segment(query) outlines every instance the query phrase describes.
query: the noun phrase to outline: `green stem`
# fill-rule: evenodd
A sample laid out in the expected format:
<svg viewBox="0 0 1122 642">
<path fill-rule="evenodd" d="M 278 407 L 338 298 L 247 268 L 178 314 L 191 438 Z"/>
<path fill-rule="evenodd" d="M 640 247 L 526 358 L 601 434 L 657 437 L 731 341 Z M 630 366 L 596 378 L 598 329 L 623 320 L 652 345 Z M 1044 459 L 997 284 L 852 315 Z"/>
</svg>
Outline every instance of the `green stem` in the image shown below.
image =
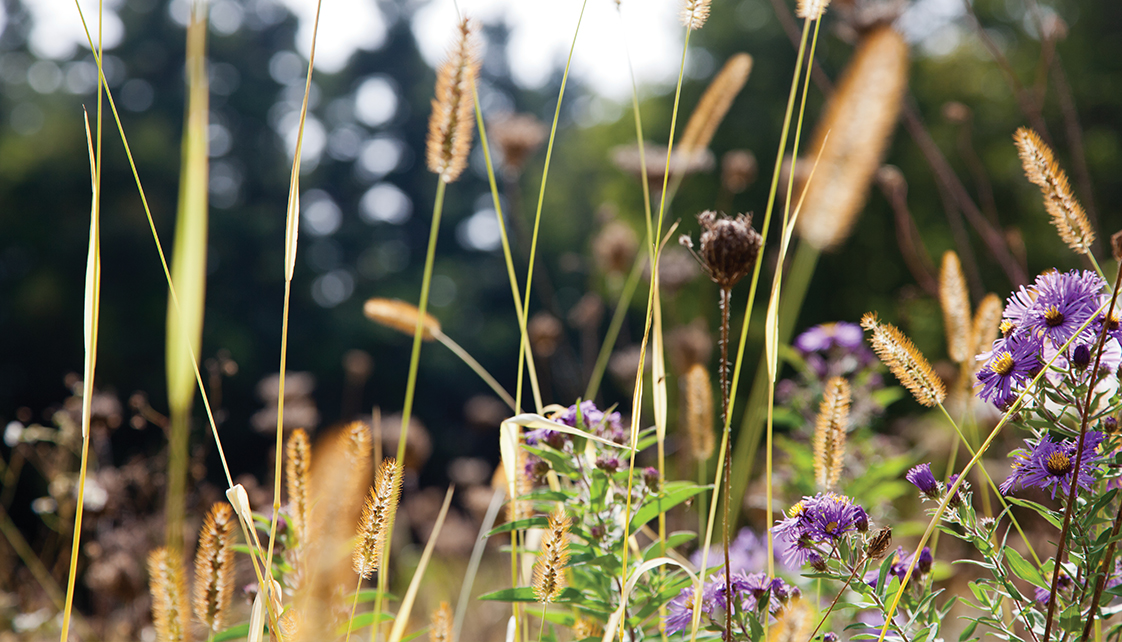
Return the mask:
<svg viewBox="0 0 1122 642">
<path fill-rule="evenodd" d="M 641 276 L 644 259 L 641 255 L 636 257 L 635 262 L 621 291 L 619 299 L 608 329 L 598 355 L 583 398 L 587 400 L 594 400 L 597 393 L 627 312 L 638 285 Z"/>
</svg>

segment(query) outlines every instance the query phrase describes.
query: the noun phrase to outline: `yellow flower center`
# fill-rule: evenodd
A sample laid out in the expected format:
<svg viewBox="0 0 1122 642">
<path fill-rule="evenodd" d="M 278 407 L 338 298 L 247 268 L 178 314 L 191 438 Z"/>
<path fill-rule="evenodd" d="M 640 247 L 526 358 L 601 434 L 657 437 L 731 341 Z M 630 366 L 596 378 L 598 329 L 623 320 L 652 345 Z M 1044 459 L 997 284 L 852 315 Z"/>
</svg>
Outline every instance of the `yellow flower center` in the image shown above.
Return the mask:
<svg viewBox="0 0 1122 642">
<path fill-rule="evenodd" d="M 991 361 L 991 368 L 993 372 L 1000 376 L 1006 376 L 1012 372 L 1014 366 L 1014 362 L 1009 352 L 1002 352 Z"/>
<path fill-rule="evenodd" d="M 1071 471 L 1072 467 L 1072 463 L 1069 457 L 1063 451 L 1055 451 L 1049 456 L 1045 462 L 1045 468 L 1051 475 L 1059 477 L 1065 475 Z"/>
<path fill-rule="evenodd" d="M 1055 327 L 1061 325 L 1064 321 L 1064 315 L 1054 304 L 1045 312 L 1044 319 L 1046 324 L 1050 327 Z"/>
<path fill-rule="evenodd" d="M 999 329 L 1003 336 L 1008 337 L 1010 333 L 1014 330 L 1016 326 L 1012 321 L 1008 320 L 1004 320 L 999 324 Z"/>
<path fill-rule="evenodd" d="M 839 525 L 837 521 L 833 521 L 826 524 L 824 530 L 829 534 L 833 534 L 837 532 Z"/>
</svg>

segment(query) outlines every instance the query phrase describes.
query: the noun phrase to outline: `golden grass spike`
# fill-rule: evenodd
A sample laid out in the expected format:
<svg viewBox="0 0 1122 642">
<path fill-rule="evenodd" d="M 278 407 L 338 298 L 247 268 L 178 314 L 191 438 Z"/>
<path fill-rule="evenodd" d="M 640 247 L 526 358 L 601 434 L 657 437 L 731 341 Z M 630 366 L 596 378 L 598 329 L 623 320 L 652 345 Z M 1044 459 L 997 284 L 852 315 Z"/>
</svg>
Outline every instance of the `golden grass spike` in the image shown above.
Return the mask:
<svg viewBox="0 0 1122 642">
<path fill-rule="evenodd" d="M 811 617 L 811 605 L 800 597 L 791 599 L 779 615 L 776 622 L 771 628 L 768 635 L 768 642 L 803 642 L 809 639 L 815 624 L 815 618 Z"/>
<path fill-rule="evenodd" d="M 974 316 L 972 327 L 972 352 L 979 353 L 989 351 L 993 343 L 997 338 L 1000 327 L 1003 310 L 1003 305 L 1000 297 L 993 293 L 989 293 L 980 302 Z M 981 366 L 980 361 L 976 366 Z"/>
<path fill-rule="evenodd" d="M 473 112 L 474 108 L 473 89 L 479 66 L 471 23 L 465 18 L 460 23 L 457 39 L 446 60 L 439 68 L 429 124 L 427 144 L 427 165 L 429 170 L 437 174 L 444 183 L 454 182 L 459 177 L 466 165 L 471 146 L 474 124 Z"/>
<path fill-rule="evenodd" d="M 828 102 L 807 151 L 810 158 L 820 155 L 814 179 L 809 185 L 797 221 L 797 233 L 815 248 L 825 250 L 835 247 L 847 238 L 865 202 L 869 187 L 880 165 L 895 126 L 907 84 L 908 70 L 908 47 L 901 35 L 889 26 L 881 26 L 864 34 L 834 93 Z"/>
<path fill-rule="evenodd" d="M 947 250 L 942 259 L 939 282 L 939 297 L 943 315 L 948 354 L 953 361 L 960 364 L 973 357 L 972 335 L 973 331 L 969 297 L 965 279 L 957 253 Z"/>
<path fill-rule="evenodd" d="M 602 627 L 597 621 L 590 618 L 577 617 L 574 622 L 572 628 L 574 640 L 580 640 L 592 637 L 595 638 L 601 638 L 604 632 Z"/>
<path fill-rule="evenodd" d="M 891 324 L 880 322 L 875 313 L 870 312 L 865 314 L 861 321 L 862 327 L 872 332 L 870 343 L 881 360 L 923 406 L 933 407 L 941 403 L 946 397 L 946 387 L 922 354 L 900 330 Z"/>
<path fill-rule="evenodd" d="M 381 464 L 377 472 L 375 484 L 369 491 L 359 524 L 355 549 L 353 555 L 353 567 L 355 572 L 364 578 L 369 578 L 381 567 L 384 544 L 395 514 L 400 496 L 402 483 L 402 468 L 394 458 L 386 458 Z"/>
<path fill-rule="evenodd" d="M 711 0 L 686 0 L 680 15 L 682 24 L 692 31 L 700 29 L 706 23 L 710 10 Z"/>
<path fill-rule="evenodd" d="M 217 633 L 225 628 L 233 598 L 234 564 L 234 541 L 237 524 L 232 508 L 226 502 L 216 502 L 207 514 L 200 532 L 195 562 L 194 607 L 196 615 L 209 631 Z"/>
<path fill-rule="evenodd" d="M 1071 189 L 1067 175 L 1056 162 L 1052 151 L 1032 129 L 1020 127 L 1013 136 L 1028 180 L 1040 187 L 1046 209 L 1062 240 L 1074 251 L 1080 254 L 1089 254 L 1095 238 L 1094 232 L 1084 210 Z"/>
<path fill-rule="evenodd" d="M 753 63 L 752 57 L 745 53 L 737 53 L 730 58 L 711 82 L 695 108 L 678 143 L 678 150 L 684 154 L 694 154 L 707 148 L 712 140 L 716 130 L 726 116 L 736 96 L 740 93 L 750 74 Z"/>
<path fill-rule="evenodd" d="M 181 560 L 166 547 L 160 547 L 151 552 L 148 558 L 149 585 L 152 598 L 152 606 L 157 642 L 184 642 L 189 639 L 189 612 L 184 573 Z"/>
<path fill-rule="evenodd" d="M 830 0 L 798 0 L 796 8 L 796 15 L 800 18 L 814 20 L 820 19 L 828 7 Z"/>
<path fill-rule="evenodd" d="M 379 324 L 406 334 L 410 336 L 414 334 L 419 313 L 419 309 L 415 306 L 400 300 L 381 298 L 370 298 L 364 304 L 364 313 L 367 318 Z M 426 313 L 423 321 L 422 338 L 426 341 L 432 341 L 441 331 L 441 326 L 439 321 L 431 315 Z"/>
<path fill-rule="evenodd" d="M 568 531 L 571 524 L 571 518 L 565 514 L 564 508 L 558 505 L 550 515 L 547 529 L 541 545 L 537 561 L 534 565 L 532 591 L 539 602 L 546 603 L 555 601 L 567 584 L 564 571 L 569 559 Z"/>
<path fill-rule="evenodd" d="M 710 374 L 705 366 L 696 362 L 688 370 L 682 380 L 684 388 L 683 405 L 684 420 L 690 456 L 697 461 L 705 461 L 711 457 L 715 447 L 714 424 L 714 399 Z"/>
<path fill-rule="evenodd" d="M 437 609 L 433 611 L 430 621 L 430 631 L 429 638 L 431 642 L 452 642 L 453 638 L 453 613 L 449 603 L 446 601 L 442 601 Z"/>
<path fill-rule="evenodd" d="M 311 459 L 311 448 L 308 436 L 304 429 L 295 429 L 289 439 L 286 449 L 286 487 L 288 498 L 289 521 L 298 543 L 306 542 L 310 506 L 309 501 L 309 486 Z"/>
<path fill-rule="evenodd" d="M 823 398 L 820 405 L 816 426 L 814 446 L 814 465 L 816 482 L 821 490 L 828 491 L 836 486 L 840 477 L 846 450 L 846 440 L 851 393 L 848 381 L 844 377 L 836 376 L 826 382 Z"/>
</svg>

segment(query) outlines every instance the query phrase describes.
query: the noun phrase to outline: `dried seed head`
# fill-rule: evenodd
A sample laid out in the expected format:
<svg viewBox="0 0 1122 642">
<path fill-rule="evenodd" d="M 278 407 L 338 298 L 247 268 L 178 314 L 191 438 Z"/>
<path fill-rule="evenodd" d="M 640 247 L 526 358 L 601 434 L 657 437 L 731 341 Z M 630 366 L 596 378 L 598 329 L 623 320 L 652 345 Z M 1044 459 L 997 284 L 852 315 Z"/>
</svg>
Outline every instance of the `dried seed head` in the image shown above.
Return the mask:
<svg viewBox="0 0 1122 642">
<path fill-rule="evenodd" d="M 183 642 L 189 639 L 189 610 L 182 561 L 165 547 L 161 547 L 151 552 L 148 558 L 149 585 L 152 598 L 153 618 L 158 642 Z"/>
<path fill-rule="evenodd" d="M 534 355 L 544 358 L 552 356 L 555 352 L 563 335 L 564 328 L 560 320 L 546 311 L 540 311 L 530 318 L 527 328 L 528 338 Z"/>
<path fill-rule="evenodd" d="M 232 508 L 224 502 L 214 504 L 207 514 L 199 536 L 199 542 L 195 560 L 194 608 L 197 618 L 212 632 L 218 632 L 224 629 L 232 601 L 234 573 L 234 542 L 236 522 Z"/>
<path fill-rule="evenodd" d="M 686 0 L 680 15 L 682 24 L 692 31 L 699 29 L 703 26 L 709 16 L 711 0 Z"/>
<path fill-rule="evenodd" d="M 308 520 L 310 507 L 309 500 L 309 486 L 311 455 L 309 439 L 305 429 L 295 429 L 289 438 L 286 448 L 286 488 L 288 496 L 288 511 L 289 523 L 298 544 L 306 542 Z"/>
<path fill-rule="evenodd" d="M 732 288 L 742 278 L 752 271 L 762 245 L 762 236 L 751 227 L 751 215 L 738 214 L 734 219 L 710 210 L 697 214 L 701 229 L 699 260 L 713 281 L 723 288 Z"/>
<path fill-rule="evenodd" d="M 861 322 L 862 327 L 872 332 L 870 343 L 881 360 L 923 406 L 933 407 L 941 403 L 946 397 L 946 387 L 925 358 L 908 338 L 897 328 L 890 324 L 880 322 L 875 313 L 870 312 L 865 314 Z"/>
<path fill-rule="evenodd" d="M 753 60 L 751 56 L 745 53 L 739 53 L 732 56 L 713 79 L 695 108 L 678 143 L 678 150 L 687 155 L 692 155 L 706 149 L 712 140 L 716 130 L 727 114 L 733 101 L 744 86 L 752 69 Z"/>
<path fill-rule="evenodd" d="M 564 571 L 569 559 L 568 534 L 572 519 L 566 515 L 560 504 L 550 515 L 548 524 L 533 571 L 533 593 L 539 602 L 545 603 L 554 602 L 567 584 Z"/>
<path fill-rule="evenodd" d="M 815 624 L 815 619 L 811 615 L 811 608 L 807 601 L 799 597 L 790 600 L 779 615 L 767 638 L 771 642 L 802 642 L 809 639 Z"/>
<path fill-rule="evenodd" d="M 364 304 L 364 313 L 367 318 L 379 324 L 406 334 L 410 336 L 414 334 L 420 313 L 419 309 L 413 305 L 400 300 L 380 298 L 370 298 Z M 434 340 L 441 332 L 440 322 L 430 314 L 425 313 L 422 323 L 422 338 L 427 341 Z"/>
<path fill-rule="evenodd" d="M 401 492 L 402 480 L 402 469 L 394 458 L 386 458 L 378 469 L 374 486 L 370 489 L 360 518 L 356 545 L 352 559 L 354 572 L 367 580 L 380 568 L 382 561 L 382 551 L 386 537 L 392 525 Z"/>
<path fill-rule="evenodd" d="M 1003 305 L 1000 297 L 993 293 L 989 293 L 980 302 L 974 316 L 972 327 L 972 352 L 987 350 L 996 339 L 1000 328 L 1003 311 Z M 980 362 L 975 365 L 980 368 Z"/>
<path fill-rule="evenodd" d="M 674 371 L 680 376 L 684 376 L 687 371 L 695 364 L 709 364 L 713 347 L 713 340 L 706 328 L 705 320 L 699 317 L 688 324 L 681 326 L 668 333 L 667 348 Z M 696 268 L 696 263 L 691 258 L 690 265 Z"/>
<path fill-rule="evenodd" d="M 844 461 L 851 394 L 849 383 L 844 377 L 836 376 L 826 382 L 816 424 L 814 447 L 814 464 L 816 481 L 821 491 L 830 491 L 838 482 Z"/>
<path fill-rule="evenodd" d="M 962 364 L 971 357 L 974 348 L 971 344 L 972 325 L 969 296 L 964 275 L 957 254 L 948 250 L 943 257 L 940 273 L 939 288 L 939 298 L 942 309 L 947 343 L 948 354 L 954 362 Z"/>
<path fill-rule="evenodd" d="M 600 638 L 603 634 L 603 629 L 596 620 L 577 617 L 572 627 L 573 635 L 574 640 L 582 640 L 591 637 Z"/>
<path fill-rule="evenodd" d="M 796 15 L 800 18 L 815 20 L 820 19 L 829 4 L 829 0 L 798 0 L 796 10 Z"/>
<path fill-rule="evenodd" d="M 592 242 L 592 251 L 596 264 L 602 272 L 612 274 L 625 274 L 630 270 L 639 246 L 638 238 L 631 226 L 619 221 L 608 222 Z"/>
<path fill-rule="evenodd" d="M 467 157 L 471 146 L 474 123 L 474 87 L 479 65 L 470 22 L 465 18 L 460 24 L 457 39 L 445 62 L 439 68 L 429 124 L 427 144 L 427 165 L 429 170 L 439 175 L 440 179 L 446 183 L 454 182 L 466 167 Z"/>
<path fill-rule="evenodd" d="M 449 603 L 446 601 L 442 601 L 437 609 L 432 612 L 430 622 L 431 624 L 429 638 L 431 642 L 451 642 L 453 638 L 453 613 Z"/>
<path fill-rule="evenodd" d="M 865 554 L 867 559 L 875 560 L 883 558 L 890 548 L 892 541 L 892 531 L 891 526 L 885 526 L 874 533 L 865 544 Z"/>
<path fill-rule="evenodd" d="M 533 517 L 533 507 L 531 502 L 520 498 L 533 491 L 533 481 L 527 470 L 528 456 L 525 450 L 519 446 L 516 453 L 516 471 L 503 471 L 504 475 L 511 474 L 515 475 L 514 485 L 517 496 L 509 500 L 506 510 L 508 521 L 516 521 Z M 506 488 L 505 482 L 502 487 Z"/>
<path fill-rule="evenodd" d="M 488 124 L 489 135 L 500 151 L 505 169 L 515 175 L 520 173 L 529 157 L 536 151 L 545 140 L 549 130 L 542 122 L 530 114 L 511 114 Z"/>
<path fill-rule="evenodd" d="M 1111 240 L 1112 256 L 1117 261 L 1122 261 L 1122 231 L 1112 234 Z"/>
<path fill-rule="evenodd" d="M 1021 126 L 1013 136 L 1028 180 L 1041 188 L 1046 209 L 1062 240 L 1074 251 L 1081 254 L 1089 254 L 1095 237 L 1094 232 L 1083 208 L 1075 197 L 1065 173 L 1056 162 L 1052 151 L 1033 130 Z"/>
<path fill-rule="evenodd" d="M 726 152 L 721 158 L 721 176 L 722 186 L 732 194 L 738 194 L 743 192 L 756 180 L 758 172 L 758 163 L 751 151 L 737 149 Z"/>
<path fill-rule="evenodd" d="M 714 409 L 714 399 L 710 375 L 706 367 L 698 362 L 691 366 L 682 379 L 682 384 L 684 388 L 683 403 L 684 423 L 686 431 L 689 455 L 696 461 L 705 461 L 711 457 L 715 447 L 715 439 L 713 427 Z"/>
<path fill-rule="evenodd" d="M 848 236 L 865 202 L 869 187 L 880 166 L 896 123 L 907 85 L 908 69 L 908 47 L 902 36 L 889 26 L 879 26 L 864 34 L 834 93 L 829 100 L 817 126 L 806 158 L 818 160 L 812 181 L 805 186 L 806 194 L 796 225 L 798 234 L 816 249 L 828 250 L 842 243 Z M 800 194 L 793 195 L 793 203 L 799 203 Z M 798 163 L 809 168 L 813 162 Z"/>
</svg>

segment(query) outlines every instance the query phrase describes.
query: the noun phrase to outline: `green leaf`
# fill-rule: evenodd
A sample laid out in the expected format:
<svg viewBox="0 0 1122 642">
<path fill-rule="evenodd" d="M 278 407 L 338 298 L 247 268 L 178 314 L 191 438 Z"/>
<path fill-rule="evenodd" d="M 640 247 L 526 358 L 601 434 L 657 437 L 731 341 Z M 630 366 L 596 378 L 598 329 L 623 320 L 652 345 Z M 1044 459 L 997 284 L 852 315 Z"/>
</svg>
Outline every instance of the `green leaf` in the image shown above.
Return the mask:
<svg viewBox="0 0 1122 642">
<path fill-rule="evenodd" d="M 229 640 L 235 640 L 247 637 L 249 632 L 249 624 L 248 622 L 228 628 L 223 631 L 218 633 L 212 638 L 213 642 L 225 642 Z"/>
<path fill-rule="evenodd" d="M 711 486 L 699 486 L 691 482 L 678 481 L 667 483 L 658 497 L 649 498 L 634 515 L 631 520 L 630 532 L 635 533 L 641 527 L 659 514 L 711 488 Z"/>
<path fill-rule="evenodd" d="M 1019 578 L 1039 587 L 1046 588 L 1050 587 L 1050 585 L 1036 567 L 1028 561 L 1017 551 L 1010 547 L 1006 547 L 1004 551 L 1006 560 L 1012 572 Z"/>
<path fill-rule="evenodd" d="M 678 531 L 668 535 L 666 539 L 666 549 L 672 549 L 690 541 L 696 537 L 695 533 L 688 531 Z M 658 541 L 654 541 L 644 550 L 643 557 L 643 561 L 648 561 L 661 554 L 662 547 Z"/>
<path fill-rule="evenodd" d="M 372 625 L 374 621 L 374 611 L 368 611 L 355 615 L 351 622 L 351 628 L 352 632 L 368 626 Z M 392 621 L 394 618 L 393 614 L 382 611 L 380 621 Z M 337 630 L 337 635 L 345 635 L 347 628 L 345 624 Z"/>
<path fill-rule="evenodd" d="M 523 530 L 533 528 L 545 528 L 548 524 L 548 517 L 543 515 L 519 520 L 500 525 L 492 529 L 488 534 L 488 536 L 509 532 L 515 530 Z"/>
<path fill-rule="evenodd" d="M 509 602 L 538 602 L 537 596 L 535 596 L 531 587 L 515 587 L 492 592 L 479 597 L 478 600 Z M 581 602 L 583 596 L 580 591 L 572 587 L 566 587 L 560 594 L 556 603 Z"/>
</svg>

